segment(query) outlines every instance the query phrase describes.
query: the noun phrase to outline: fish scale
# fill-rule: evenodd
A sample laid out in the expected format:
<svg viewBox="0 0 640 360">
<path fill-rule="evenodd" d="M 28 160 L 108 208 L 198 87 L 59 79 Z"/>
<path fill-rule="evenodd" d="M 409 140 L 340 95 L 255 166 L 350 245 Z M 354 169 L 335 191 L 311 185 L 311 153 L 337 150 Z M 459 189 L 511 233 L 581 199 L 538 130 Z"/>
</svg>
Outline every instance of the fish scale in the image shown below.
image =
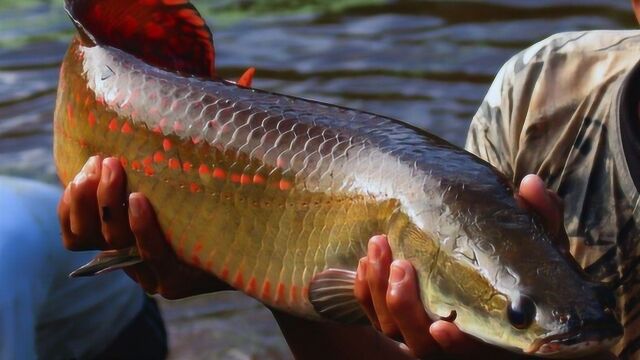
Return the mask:
<svg viewBox="0 0 640 360">
<path fill-rule="evenodd" d="M 543 356 L 578 355 L 605 349 L 619 337 L 622 329 L 612 314 L 604 286 L 590 282 L 554 247 L 552 238 L 535 217 L 517 206 L 511 184 L 488 163 L 422 130 L 384 116 L 241 86 L 218 78 L 214 73 L 212 36 L 195 9 L 184 0 L 157 2 L 126 0 L 66 0 L 66 7 L 81 35 L 73 39 L 62 66 L 54 123 L 54 153 L 60 179 L 67 185 L 91 155 L 119 157 L 127 176 L 127 191 L 143 191 L 157 214 L 158 222 L 179 259 L 211 273 L 270 306 L 305 318 L 351 322 L 367 319 L 354 298 L 353 287 L 358 259 L 366 254 L 368 238 L 386 232 L 395 259 L 406 259 L 414 266 L 426 312 L 434 319 L 452 317 L 463 332 L 508 349 Z M 158 27 L 177 27 L 158 38 Z M 132 253 L 126 249 L 123 264 L 131 264 Z M 123 25 L 114 14 L 130 13 Z M 153 18 L 162 20 L 152 28 L 144 25 Z"/>
</svg>

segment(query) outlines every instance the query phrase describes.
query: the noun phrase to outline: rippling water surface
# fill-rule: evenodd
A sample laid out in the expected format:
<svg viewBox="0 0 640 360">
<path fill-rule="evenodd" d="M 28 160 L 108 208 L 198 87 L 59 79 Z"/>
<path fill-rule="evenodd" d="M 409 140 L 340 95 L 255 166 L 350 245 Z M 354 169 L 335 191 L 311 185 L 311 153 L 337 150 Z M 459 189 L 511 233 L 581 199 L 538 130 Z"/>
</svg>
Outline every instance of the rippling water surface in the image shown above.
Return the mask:
<svg viewBox="0 0 640 360">
<path fill-rule="evenodd" d="M 235 78 L 251 65 L 259 70 L 253 83 L 256 87 L 362 109 L 401 119 L 433 132 L 458 145 L 463 145 L 468 124 L 501 64 L 521 49 L 556 32 L 579 30 L 632 28 L 636 26 L 628 1 L 581 0 L 403 1 L 348 0 L 332 1 L 307 0 L 289 1 L 281 0 L 200 1 L 195 4 L 206 16 L 214 33 L 218 72 L 228 78 Z M 18 3 L 0 0 L 0 174 L 18 175 L 56 182 L 51 151 L 51 125 L 59 65 L 73 29 L 62 9 L 61 1 L 30 0 Z M 177 359 L 270 359 L 289 358 L 290 354 L 269 313 L 254 301 L 233 293 L 162 303 L 170 331 L 172 356 Z"/>
</svg>

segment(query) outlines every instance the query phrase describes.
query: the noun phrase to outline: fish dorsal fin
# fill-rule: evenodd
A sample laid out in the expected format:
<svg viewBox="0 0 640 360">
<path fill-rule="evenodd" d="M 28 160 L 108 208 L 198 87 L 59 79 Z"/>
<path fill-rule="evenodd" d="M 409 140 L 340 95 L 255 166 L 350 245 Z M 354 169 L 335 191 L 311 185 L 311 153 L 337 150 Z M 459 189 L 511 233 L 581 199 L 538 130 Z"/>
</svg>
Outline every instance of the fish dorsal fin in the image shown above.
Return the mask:
<svg viewBox="0 0 640 360">
<path fill-rule="evenodd" d="M 243 73 L 237 82 L 237 85 L 244 87 L 251 87 L 253 78 L 255 74 L 256 70 L 254 67 L 250 67 Z"/>
<path fill-rule="evenodd" d="M 331 268 L 315 275 L 311 281 L 309 291 L 309 299 L 315 310 L 324 318 L 347 324 L 368 324 L 370 323 L 366 315 L 360 306 L 354 294 L 355 277 L 357 273 L 347 270 Z"/>
<path fill-rule="evenodd" d="M 211 32 L 202 17 L 188 0 L 65 0 L 65 7 L 85 42 L 114 47 L 137 57 L 148 64 L 177 73 L 202 77 L 211 77 L 215 76 L 214 59 L 214 48 Z"/>
</svg>

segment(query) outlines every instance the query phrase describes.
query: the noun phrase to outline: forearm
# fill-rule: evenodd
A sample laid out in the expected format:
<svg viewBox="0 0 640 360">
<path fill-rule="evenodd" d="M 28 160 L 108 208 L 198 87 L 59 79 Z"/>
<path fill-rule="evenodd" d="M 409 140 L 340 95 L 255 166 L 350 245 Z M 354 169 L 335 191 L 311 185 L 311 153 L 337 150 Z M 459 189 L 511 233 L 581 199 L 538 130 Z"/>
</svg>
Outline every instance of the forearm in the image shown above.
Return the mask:
<svg viewBox="0 0 640 360">
<path fill-rule="evenodd" d="M 414 359 L 395 342 L 376 331 L 373 327 L 353 325 L 349 326 L 334 323 L 305 320 L 272 309 L 275 318 L 293 354 L 296 359 L 384 359 Z"/>
</svg>

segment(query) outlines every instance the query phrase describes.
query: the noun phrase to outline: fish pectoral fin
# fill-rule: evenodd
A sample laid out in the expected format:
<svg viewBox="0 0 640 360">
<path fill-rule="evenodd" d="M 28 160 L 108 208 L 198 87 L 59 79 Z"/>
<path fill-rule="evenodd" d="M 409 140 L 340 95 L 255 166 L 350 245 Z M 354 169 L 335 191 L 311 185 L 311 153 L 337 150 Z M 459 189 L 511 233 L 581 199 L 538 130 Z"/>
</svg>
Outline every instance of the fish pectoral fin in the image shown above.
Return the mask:
<svg viewBox="0 0 640 360">
<path fill-rule="evenodd" d="M 318 314 L 328 319 L 343 323 L 352 324 L 370 324 L 369 320 L 356 299 L 354 293 L 354 288 L 356 276 L 356 272 L 347 270 L 330 268 L 315 275 L 310 283 L 309 292 L 309 298 L 311 303 Z"/>
<path fill-rule="evenodd" d="M 246 87 L 251 87 L 253 78 L 255 74 L 256 70 L 254 67 L 249 67 L 241 76 L 237 82 L 235 83 L 239 86 Z"/>
<path fill-rule="evenodd" d="M 69 277 L 80 277 L 93 276 L 123 268 L 142 262 L 142 260 L 138 253 L 137 247 L 133 246 L 131 247 L 122 249 L 102 251 L 93 259 L 88 263 L 82 266 L 69 274 Z"/>
</svg>

